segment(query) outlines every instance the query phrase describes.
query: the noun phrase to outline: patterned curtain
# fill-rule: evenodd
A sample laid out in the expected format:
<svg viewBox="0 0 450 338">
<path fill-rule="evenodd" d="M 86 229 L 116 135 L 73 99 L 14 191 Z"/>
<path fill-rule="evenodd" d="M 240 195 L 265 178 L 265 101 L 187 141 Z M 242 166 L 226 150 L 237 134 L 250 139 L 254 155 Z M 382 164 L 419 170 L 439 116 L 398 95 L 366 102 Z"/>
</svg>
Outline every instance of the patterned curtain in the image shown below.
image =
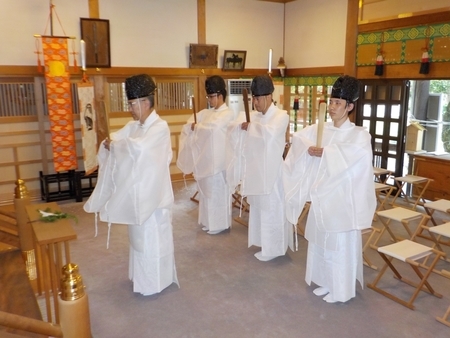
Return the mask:
<svg viewBox="0 0 450 338">
<path fill-rule="evenodd" d="M 53 154 L 54 170 L 58 172 L 77 169 L 77 161 L 75 140 L 72 109 L 72 101 L 69 70 L 68 57 L 67 38 L 63 37 L 42 36 L 42 46 L 44 58 L 47 98 L 50 126 Z"/>
</svg>

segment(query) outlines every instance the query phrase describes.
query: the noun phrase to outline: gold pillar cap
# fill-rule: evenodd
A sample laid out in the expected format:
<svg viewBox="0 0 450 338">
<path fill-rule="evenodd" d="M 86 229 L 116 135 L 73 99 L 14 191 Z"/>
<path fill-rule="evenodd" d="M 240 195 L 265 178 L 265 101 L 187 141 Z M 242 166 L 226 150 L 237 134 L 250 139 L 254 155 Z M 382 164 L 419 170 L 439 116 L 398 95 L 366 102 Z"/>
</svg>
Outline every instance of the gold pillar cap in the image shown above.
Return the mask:
<svg viewBox="0 0 450 338">
<path fill-rule="evenodd" d="M 19 179 L 14 183 L 16 184 L 15 191 L 15 198 L 18 199 L 22 199 L 29 196 L 29 194 L 26 186 L 25 185 L 25 181 L 21 179 Z"/>
<path fill-rule="evenodd" d="M 61 299 L 65 301 L 69 301 L 78 299 L 84 296 L 85 292 L 83 283 L 81 275 L 79 274 L 78 265 L 72 263 L 68 263 L 62 267 L 62 274 L 63 276 L 61 280 Z"/>
</svg>

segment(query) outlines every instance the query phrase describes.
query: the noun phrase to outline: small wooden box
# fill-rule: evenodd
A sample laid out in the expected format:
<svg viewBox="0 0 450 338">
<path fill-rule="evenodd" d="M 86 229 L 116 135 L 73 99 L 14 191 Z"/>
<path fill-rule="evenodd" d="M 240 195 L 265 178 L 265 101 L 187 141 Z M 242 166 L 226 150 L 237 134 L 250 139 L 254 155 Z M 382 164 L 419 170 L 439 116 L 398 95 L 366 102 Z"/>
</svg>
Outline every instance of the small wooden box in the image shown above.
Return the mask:
<svg viewBox="0 0 450 338">
<path fill-rule="evenodd" d="M 423 140 L 424 131 L 427 129 L 418 123 L 412 123 L 407 127 L 406 144 L 406 151 L 410 151 L 414 152 L 422 150 Z"/>
</svg>

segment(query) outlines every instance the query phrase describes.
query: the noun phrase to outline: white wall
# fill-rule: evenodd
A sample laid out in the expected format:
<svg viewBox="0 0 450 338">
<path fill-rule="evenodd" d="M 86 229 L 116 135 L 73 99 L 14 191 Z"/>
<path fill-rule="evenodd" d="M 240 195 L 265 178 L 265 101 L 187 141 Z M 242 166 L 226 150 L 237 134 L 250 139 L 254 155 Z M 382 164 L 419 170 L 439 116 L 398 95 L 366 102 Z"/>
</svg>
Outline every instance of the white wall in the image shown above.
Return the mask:
<svg viewBox="0 0 450 338">
<path fill-rule="evenodd" d="M 219 45 L 219 59 L 218 68 L 223 67 L 223 50 L 247 50 L 246 68 L 268 68 L 268 49 L 273 48 L 272 68 L 276 66 L 278 59 L 283 53 L 283 36 L 284 6 L 286 6 L 285 23 L 285 59 L 289 68 L 297 68 L 331 66 L 340 66 L 344 64 L 347 0 L 298 0 L 284 4 L 252 0 L 206 0 L 206 43 Z M 188 67 L 189 43 L 197 43 L 197 0 L 100 0 L 100 18 L 110 20 L 111 63 L 112 67 Z M 36 65 L 35 42 L 34 34 L 50 34 L 48 0 L 0 0 L 0 65 Z M 88 0 L 53 0 L 57 14 L 63 26 L 64 32 L 56 16 L 53 18 L 54 35 L 77 36 L 77 50 L 80 33 L 80 19 L 89 17 Z"/>
<path fill-rule="evenodd" d="M 189 43 L 197 43 L 197 0 L 100 0 L 100 14 L 101 18 L 110 20 L 111 50 L 111 63 L 113 67 L 176 67 L 183 68 L 189 66 Z M 81 1 L 87 2 L 87 0 L 76 0 Z"/>
<path fill-rule="evenodd" d="M 247 51 L 246 62 L 245 68 L 268 68 L 268 59 L 269 49 L 273 48 L 272 68 L 276 67 L 278 59 L 283 54 L 283 14 L 284 8 L 283 4 L 251 0 L 206 0 L 206 39 L 208 44 L 219 44 L 219 69 L 223 64 L 223 58 L 224 50 L 243 50 Z"/>
<path fill-rule="evenodd" d="M 111 62 L 112 67 L 189 67 L 189 43 L 197 43 L 197 0 L 100 0 L 99 10 L 101 19 L 109 19 L 110 25 Z M 219 68 L 222 68 L 223 50 L 228 49 L 247 50 L 246 68 L 268 68 L 268 49 L 273 48 L 273 68 L 282 54 L 283 4 L 264 2 L 253 0 L 206 0 L 206 33 L 207 44 L 219 44 Z M 0 0 L 0 65 L 36 65 L 35 42 L 34 34 L 50 34 L 50 26 L 45 30 L 49 15 L 49 0 Z M 54 35 L 77 36 L 76 48 L 79 49 L 80 27 L 80 17 L 89 18 L 88 0 L 53 0 L 56 12 L 63 25 L 63 31 L 55 14 L 53 21 Z M 70 64 L 74 64 L 71 57 Z"/>
<path fill-rule="evenodd" d="M 286 4 L 285 54 L 285 60 L 288 68 L 301 68 L 333 66 L 344 66 L 345 50 L 347 7 L 347 0 L 299 0 Z"/>
<path fill-rule="evenodd" d="M 34 52 L 36 50 L 34 34 L 49 35 L 51 34 L 49 19 L 49 0 L 0 0 L 0 65 L 36 65 L 38 61 Z M 77 36 L 79 42 L 80 30 L 79 17 L 89 17 L 88 2 L 87 0 L 80 1 L 54 0 L 53 3 L 56 7 L 56 13 L 53 20 L 53 35 L 58 35 Z M 62 24 L 58 22 L 58 16 Z"/>
</svg>

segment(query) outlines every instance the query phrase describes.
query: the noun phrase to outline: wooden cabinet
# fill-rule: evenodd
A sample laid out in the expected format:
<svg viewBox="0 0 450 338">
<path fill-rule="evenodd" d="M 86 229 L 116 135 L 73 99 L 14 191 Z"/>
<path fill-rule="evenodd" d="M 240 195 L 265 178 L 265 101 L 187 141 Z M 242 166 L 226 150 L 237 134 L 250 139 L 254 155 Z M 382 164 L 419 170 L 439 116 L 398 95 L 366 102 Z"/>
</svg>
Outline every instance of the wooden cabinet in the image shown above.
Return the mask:
<svg viewBox="0 0 450 338">
<path fill-rule="evenodd" d="M 413 155 L 413 171 L 414 175 L 425 177 L 433 179 L 423 197 L 428 200 L 433 201 L 439 199 L 450 199 L 450 155 L 443 155 L 439 156 L 422 154 L 420 155 Z"/>
</svg>

